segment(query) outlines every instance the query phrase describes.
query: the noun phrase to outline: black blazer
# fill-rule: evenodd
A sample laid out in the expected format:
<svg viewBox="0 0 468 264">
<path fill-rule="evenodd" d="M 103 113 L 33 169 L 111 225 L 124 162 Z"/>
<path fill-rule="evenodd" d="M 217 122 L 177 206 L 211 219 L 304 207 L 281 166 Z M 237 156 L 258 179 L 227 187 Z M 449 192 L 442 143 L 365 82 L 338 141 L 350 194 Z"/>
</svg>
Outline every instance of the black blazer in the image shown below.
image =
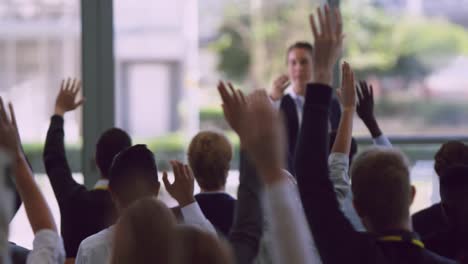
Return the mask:
<svg viewBox="0 0 468 264">
<path fill-rule="evenodd" d="M 303 120 L 297 146 L 295 162 L 296 168 L 296 175 L 299 191 L 305 214 L 315 242 L 323 263 L 363 263 L 397 263 L 401 264 L 406 263 L 410 264 L 427 263 L 457 263 L 433 253 L 410 242 L 416 235 L 406 231 L 389 231 L 387 235 L 397 235 L 402 237 L 405 241 L 391 242 L 382 242 L 375 235 L 356 231 L 340 209 L 332 184 L 329 178 L 328 163 L 328 119 L 332 94 L 332 90 L 329 86 L 320 84 L 309 84 L 307 90 L 303 116 Z"/>
<path fill-rule="evenodd" d="M 67 258 L 75 258 L 80 244 L 82 240 L 108 227 L 112 224 L 116 214 L 115 209 L 110 194 L 107 190 L 88 190 L 82 185 L 78 183 L 72 178 L 72 174 L 66 158 L 64 140 L 63 118 L 59 116 L 52 116 L 50 126 L 48 132 L 43 155 L 46 171 L 58 203 L 61 216 L 61 234 L 63 238 Z"/>
<path fill-rule="evenodd" d="M 446 230 L 448 226 L 447 220 L 443 212 L 442 204 L 437 203 L 414 214 L 412 217 L 413 226 L 414 230 L 420 234 L 423 239 L 435 233 Z"/>
<path fill-rule="evenodd" d="M 296 146 L 300 128 L 296 104 L 294 100 L 291 95 L 287 94 L 282 99 L 280 105 L 280 109 L 283 114 L 285 124 L 287 140 L 287 162 L 288 170 L 291 174 L 295 175 L 294 161 Z M 337 99 L 334 96 L 329 107 L 330 114 L 329 119 L 331 126 L 332 132 L 338 129 L 339 124 L 341 116 L 341 110 L 340 105 Z"/>
<path fill-rule="evenodd" d="M 233 221 L 236 202 L 235 198 L 226 193 L 201 193 L 194 196 L 201 209 L 203 213 L 206 217 L 220 233 L 227 237 L 229 234 Z"/>
</svg>

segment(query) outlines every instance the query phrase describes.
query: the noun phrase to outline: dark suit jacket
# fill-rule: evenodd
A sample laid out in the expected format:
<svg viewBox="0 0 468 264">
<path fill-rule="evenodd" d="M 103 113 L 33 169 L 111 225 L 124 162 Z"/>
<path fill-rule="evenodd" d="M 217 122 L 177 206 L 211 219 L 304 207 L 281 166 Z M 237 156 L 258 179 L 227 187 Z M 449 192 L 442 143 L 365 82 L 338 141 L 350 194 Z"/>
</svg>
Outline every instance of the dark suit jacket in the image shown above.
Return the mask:
<svg viewBox="0 0 468 264">
<path fill-rule="evenodd" d="M 433 234 L 447 229 L 447 221 L 440 203 L 438 203 L 431 206 L 416 213 L 412 216 L 413 226 L 414 230 L 420 234 L 423 239 Z"/>
<path fill-rule="evenodd" d="M 468 263 L 468 241 L 466 237 L 457 236 L 456 232 L 448 230 L 444 231 L 438 231 L 430 235 L 423 239 L 424 243 L 428 249 L 440 255 L 448 258 L 455 259 L 461 263 Z"/>
<path fill-rule="evenodd" d="M 320 84 L 310 84 L 307 88 L 301 131 L 299 136 L 296 153 L 296 176 L 305 214 L 315 242 L 323 263 L 331 264 L 352 263 L 409 263 L 413 264 L 424 263 L 455 263 L 455 262 L 437 255 L 427 250 L 405 241 L 410 241 L 409 239 L 399 242 L 383 242 L 377 239 L 375 235 L 357 232 L 340 209 L 332 184 L 329 178 L 328 165 L 328 117 L 332 94 L 332 90 L 329 86 Z M 397 235 L 403 237 L 415 237 L 412 233 L 396 230 L 383 235 Z"/>
<path fill-rule="evenodd" d="M 48 176 L 59 206 L 61 217 L 61 234 L 63 238 L 67 258 L 75 258 L 80 244 L 82 240 L 110 226 L 115 216 L 115 209 L 110 194 L 107 190 L 88 190 L 82 185 L 76 182 L 72 177 L 72 173 L 68 164 L 65 152 L 64 139 L 63 118 L 59 116 L 52 116 L 51 123 L 48 132 L 43 155 L 46 171 Z"/>
<path fill-rule="evenodd" d="M 237 201 L 232 228 L 228 239 L 232 246 L 237 264 L 246 264 L 253 263 L 259 251 L 260 242 L 263 232 L 263 216 L 261 204 L 261 183 L 255 168 L 251 162 L 242 151 L 240 152 L 239 183 Z"/>
<path fill-rule="evenodd" d="M 235 207 L 236 201 L 233 197 L 226 193 L 201 193 L 194 196 L 201 209 L 206 218 L 210 221 L 217 230 L 226 237 L 228 236 L 231 229 L 234 216 Z"/>
<path fill-rule="evenodd" d="M 280 105 L 280 109 L 283 114 L 285 125 L 287 137 L 287 161 L 288 171 L 295 175 L 294 161 L 296 146 L 300 128 L 296 104 L 294 100 L 291 95 L 287 94 L 282 99 Z M 332 131 L 334 131 L 338 128 L 341 116 L 341 110 L 340 105 L 337 99 L 333 98 L 330 105 L 330 116 L 329 120 L 331 125 Z"/>
</svg>

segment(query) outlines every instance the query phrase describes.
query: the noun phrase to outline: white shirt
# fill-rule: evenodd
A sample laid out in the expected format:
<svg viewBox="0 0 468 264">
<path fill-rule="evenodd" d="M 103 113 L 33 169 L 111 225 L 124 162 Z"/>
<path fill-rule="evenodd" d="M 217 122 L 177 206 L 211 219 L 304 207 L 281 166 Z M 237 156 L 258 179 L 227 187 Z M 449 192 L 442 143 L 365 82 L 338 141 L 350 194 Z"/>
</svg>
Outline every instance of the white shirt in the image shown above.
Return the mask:
<svg viewBox="0 0 468 264">
<path fill-rule="evenodd" d="M 291 263 L 302 264 L 311 263 L 318 264 L 322 263 L 310 231 L 300 199 L 295 185 L 284 179 L 283 181 L 266 187 L 264 193 L 264 204 L 265 214 L 268 220 L 269 230 L 271 230 L 269 243 L 271 243 L 271 259 L 273 264 L 278 264 Z"/>
<path fill-rule="evenodd" d="M 291 89 L 286 93 L 289 94 L 291 96 L 296 106 L 297 113 L 299 122 L 299 127 L 302 123 L 302 117 L 303 109 L 305 101 L 305 97 L 296 93 L 293 89 Z M 281 99 L 275 101 L 270 98 L 270 100 L 274 107 L 275 108 L 279 110 L 280 109 Z"/>
<path fill-rule="evenodd" d="M 61 264 L 65 262 L 65 253 L 63 241 L 59 234 L 55 231 L 44 229 L 37 232 L 34 238 L 32 251 L 28 255 L 26 263 L 31 264 Z"/>
<path fill-rule="evenodd" d="M 108 228 L 83 240 L 79 247 L 75 264 L 82 264 L 86 263 L 97 264 L 108 263 L 112 253 L 114 226 Z M 203 230 L 216 235 L 216 230 L 203 214 L 197 202 L 193 203 L 181 208 L 181 212 L 184 219 L 185 224 L 198 227 Z"/>
</svg>

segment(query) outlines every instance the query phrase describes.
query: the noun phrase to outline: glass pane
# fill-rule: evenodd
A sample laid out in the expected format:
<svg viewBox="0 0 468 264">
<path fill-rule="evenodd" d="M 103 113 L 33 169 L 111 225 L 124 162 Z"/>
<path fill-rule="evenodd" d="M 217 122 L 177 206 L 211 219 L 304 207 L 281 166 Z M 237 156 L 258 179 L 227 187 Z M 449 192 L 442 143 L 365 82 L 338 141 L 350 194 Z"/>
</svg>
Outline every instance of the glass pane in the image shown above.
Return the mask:
<svg viewBox="0 0 468 264">
<path fill-rule="evenodd" d="M 60 224 L 60 215 L 54 195 L 44 171 L 42 157 L 43 146 L 61 79 L 65 77 L 81 77 L 80 46 L 80 25 L 79 0 L 57 0 L 39 1 L 28 0 L 24 1 L 0 1 L 0 93 L 6 100 L 14 103 L 20 131 L 24 145 L 25 151 L 36 174 L 39 185 L 45 195 L 57 223 Z M 66 115 L 65 129 L 68 157 L 73 171 L 79 172 L 81 167 L 80 153 L 81 147 L 81 121 L 80 110 Z M 22 246 L 30 248 L 33 240 L 33 235 L 22 207 L 10 226 L 10 240 Z M 82 181 L 82 174 L 76 174 L 77 180 Z"/>
<path fill-rule="evenodd" d="M 237 148 L 238 141 L 224 121 L 216 88 L 219 79 L 231 81 L 238 87 L 247 91 L 257 88 L 270 88 L 274 79 L 288 71 L 285 59 L 288 46 L 297 41 L 312 41 L 307 16 L 321 1 L 248 0 L 158 1 L 143 0 L 137 7 L 131 0 L 115 0 L 114 7 L 117 102 L 117 124 L 129 131 L 137 141 L 147 143 L 155 152 L 161 169 L 167 169 L 169 159 L 185 159 L 186 145 L 198 129 L 217 129 L 227 134 Z M 465 73 L 459 69 L 465 69 L 468 58 L 467 1 L 392 0 L 341 1 L 346 33 L 344 58 L 352 64 L 359 78 L 371 82 L 375 91 L 376 113 L 385 134 L 418 136 L 429 135 L 462 135 L 467 130 L 468 112 Z M 421 190 L 415 210 L 438 200 L 436 183 L 431 161 L 438 145 L 404 147 L 414 164 L 412 172 L 414 182 Z M 355 136 L 369 136 L 369 132 L 360 120 L 355 121 Z M 232 176 L 233 193 L 238 181 Z M 232 170 L 237 170 L 237 159 L 232 162 Z"/>
</svg>

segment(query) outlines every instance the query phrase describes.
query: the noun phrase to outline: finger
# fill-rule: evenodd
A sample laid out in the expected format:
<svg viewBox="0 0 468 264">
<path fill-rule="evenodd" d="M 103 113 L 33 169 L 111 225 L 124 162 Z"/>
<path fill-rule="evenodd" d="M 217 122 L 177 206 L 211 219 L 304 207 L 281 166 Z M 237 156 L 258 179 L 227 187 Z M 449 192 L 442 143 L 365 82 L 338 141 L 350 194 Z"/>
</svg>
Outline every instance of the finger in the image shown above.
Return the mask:
<svg viewBox="0 0 468 264">
<path fill-rule="evenodd" d="M 227 91 L 227 89 L 225 85 L 221 80 L 218 85 L 218 90 L 222 100 L 224 104 L 229 104 L 229 95 Z"/>
<path fill-rule="evenodd" d="M 162 177 L 164 185 L 167 191 L 168 190 L 171 188 L 171 184 L 168 179 L 168 175 L 166 171 L 163 172 L 163 177 Z"/>
<path fill-rule="evenodd" d="M 76 108 L 82 105 L 83 105 L 86 100 L 85 98 L 82 98 L 76 102 L 74 106 L 74 108 Z"/>
<path fill-rule="evenodd" d="M 338 6 L 334 8 L 335 20 L 335 32 L 337 39 L 339 38 L 343 39 L 344 38 L 343 31 L 343 25 L 341 13 Z"/>
<path fill-rule="evenodd" d="M 7 105 L 9 106 L 10 115 L 10 119 L 12 123 L 12 124 L 17 131 L 18 131 L 18 130 L 15 112 L 14 109 L 13 105 L 11 102 Z"/>
<path fill-rule="evenodd" d="M 240 100 L 243 105 L 246 105 L 247 103 L 247 101 L 242 91 L 238 90 Z"/>
<path fill-rule="evenodd" d="M 323 16 L 322 11 L 320 7 L 318 7 L 317 10 L 320 26 L 320 36 L 323 36 L 326 30 L 325 27 L 325 21 Z"/>
<path fill-rule="evenodd" d="M 319 36 L 318 30 L 316 25 L 315 18 L 313 14 L 312 13 L 309 17 L 309 22 L 313 33 L 314 39 L 315 40 L 317 40 Z"/>
<path fill-rule="evenodd" d="M 3 123 L 3 125 L 6 125 L 9 121 L 7 116 L 6 111 L 4 104 L 3 99 L 4 98 L 0 97 L 0 116 L 2 120 L 1 120 Z"/>
<path fill-rule="evenodd" d="M 359 105 L 362 100 L 363 100 L 362 96 L 362 92 L 361 89 L 362 89 L 360 85 L 356 85 L 357 98 L 358 100 L 357 104 Z"/>
<path fill-rule="evenodd" d="M 321 29 L 326 31 L 327 36 L 331 37 L 332 35 L 332 20 L 330 12 L 330 8 L 328 4 L 326 5 L 325 6 L 325 28 Z"/>
<path fill-rule="evenodd" d="M 64 79 L 62 79 L 60 88 L 60 92 L 63 92 L 65 89 L 66 80 Z"/>
<path fill-rule="evenodd" d="M 374 92 L 373 87 L 371 84 L 369 88 L 370 94 L 370 99 L 373 104 L 374 101 Z"/>
<path fill-rule="evenodd" d="M 65 91 L 68 92 L 69 92 L 71 83 L 71 78 L 67 78 L 67 79 L 65 87 Z"/>
<path fill-rule="evenodd" d="M 72 91 L 74 96 L 76 96 L 81 90 L 81 84 L 82 84 L 80 80 L 76 79 L 76 82 L 74 86 L 74 90 Z"/>
<path fill-rule="evenodd" d="M 235 104 L 238 105 L 240 101 L 240 99 L 237 92 L 236 91 L 236 90 L 230 81 L 229 83 L 228 81 L 228 85 L 233 99 Z"/>
</svg>

